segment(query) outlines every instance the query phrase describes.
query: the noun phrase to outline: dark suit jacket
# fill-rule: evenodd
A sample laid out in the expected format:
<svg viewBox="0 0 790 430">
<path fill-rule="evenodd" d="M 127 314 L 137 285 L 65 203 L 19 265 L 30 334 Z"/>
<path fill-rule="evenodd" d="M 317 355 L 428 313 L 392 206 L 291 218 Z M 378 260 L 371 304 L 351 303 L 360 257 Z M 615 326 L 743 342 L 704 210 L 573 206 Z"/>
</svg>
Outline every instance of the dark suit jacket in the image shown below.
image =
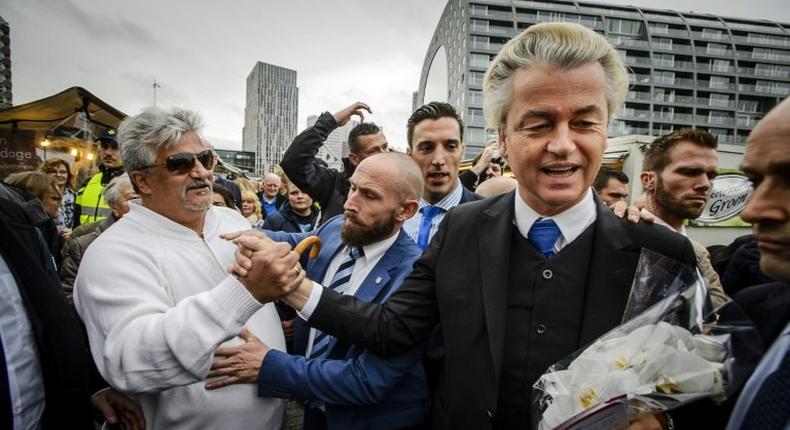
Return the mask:
<svg viewBox="0 0 790 430">
<path fill-rule="evenodd" d="M 433 401 L 433 428 L 453 428 L 483 429 L 492 427 L 498 402 L 499 380 L 505 347 L 506 294 L 509 281 L 509 255 L 514 213 L 514 192 L 500 196 L 458 206 L 446 215 L 438 232 L 410 275 L 384 305 L 364 303 L 326 290 L 309 322 L 316 327 L 350 342 L 359 343 L 383 355 L 397 354 L 424 342 L 437 322 L 441 323 L 444 340 L 445 360 Z M 597 220 L 594 225 L 594 241 L 585 299 L 585 309 L 581 319 L 583 327 L 576 340 L 577 349 L 620 324 L 642 247 L 646 247 L 695 267 L 696 261 L 692 246 L 685 238 L 665 228 L 641 223 L 633 225 L 618 219 L 597 199 Z M 562 313 L 562 297 L 547 305 Z"/>
<path fill-rule="evenodd" d="M 347 429 L 394 429 L 419 425 L 427 420 L 429 406 L 428 389 L 421 363 L 422 349 L 416 349 L 396 357 L 382 358 L 346 342 L 331 338 L 326 354 L 318 359 L 307 359 L 303 356 L 306 351 L 310 328 L 297 317 L 294 338 L 294 352 L 295 356 L 273 350 L 266 354 L 258 381 L 258 395 L 265 397 L 295 398 L 308 401 L 320 401 L 326 404 L 325 418 L 328 428 Z M 359 300 L 376 303 L 384 301 L 402 282 L 422 252 L 402 229 L 394 242 L 363 281 L 355 295 Z M 319 282 L 324 278 L 330 263 L 343 246 L 340 233 L 343 218 L 339 216 L 330 220 L 314 233 L 298 233 L 266 232 L 272 239 L 296 244 L 305 237 L 315 233 L 321 238 L 321 250 L 316 260 L 310 260 L 306 267 L 307 277 Z M 314 429 L 306 419 L 305 430 Z"/>
<path fill-rule="evenodd" d="M 331 132 L 337 128 L 337 124 L 332 114 L 324 111 L 313 126 L 308 128 L 296 136 L 283 155 L 280 165 L 284 172 L 293 183 L 320 205 L 323 214 L 321 224 L 326 222 L 331 218 L 344 212 L 342 208 L 347 196 L 350 184 L 349 179 L 353 172 L 353 168 L 349 163 L 343 172 L 325 166 L 317 162 L 316 156 L 319 150 Z"/>
<path fill-rule="evenodd" d="M 6 200 L 0 199 L 0 252 L 12 272 L 34 332 L 44 384 L 46 405 L 42 419 L 43 428 L 93 429 L 90 396 L 103 384 L 89 353 L 87 341 L 76 313 L 68 304 L 62 290 L 49 254 L 39 234 L 21 207 Z M 6 364 L 4 356 L 0 361 L 1 371 L 5 376 Z M 1 428 L 12 428 L 4 423 L 0 423 Z M 10 405 L 0 404 L 1 409 Z M 0 386 L 0 391 L 8 388 Z"/>
</svg>

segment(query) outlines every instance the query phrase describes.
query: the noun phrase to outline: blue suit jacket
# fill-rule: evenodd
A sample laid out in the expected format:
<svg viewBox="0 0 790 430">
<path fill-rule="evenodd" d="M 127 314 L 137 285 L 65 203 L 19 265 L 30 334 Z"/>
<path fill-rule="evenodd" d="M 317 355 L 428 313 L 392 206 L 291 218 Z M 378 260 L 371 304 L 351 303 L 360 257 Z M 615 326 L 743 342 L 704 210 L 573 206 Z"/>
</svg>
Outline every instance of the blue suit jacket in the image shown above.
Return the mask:
<svg viewBox="0 0 790 430">
<path fill-rule="evenodd" d="M 429 410 L 429 394 L 421 361 L 422 347 L 394 358 L 384 359 L 359 347 L 331 337 L 327 352 L 323 358 L 308 359 L 300 355 L 291 355 L 271 349 L 264 359 L 258 381 L 258 395 L 264 397 L 295 398 L 302 400 L 323 402 L 327 408 L 325 414 L 328 428 L 357 429 L 384 429 L 411 426 L 426 422 Z M 410 272 L 421 251 L 402 229 L 397 238 L 365 279 L 355 295 L 359 299 L 370 302 L 382 302 L 395 290 Z M 322 280 L 331 261 L 343 246 L 340 234 L 343 216 L 336 216 L 312 233 L 265 232 L 274 240 L 288 242 L 294 245 L 307 236 L 317 234 L 321 240 L 321 250 L 317 259 L 307 262 L 307 276 L 313 280 Z M 305 353 L 310 327 L 297 317 L 294 338 L 294 352 L 301 355 Z"/>
</svg>

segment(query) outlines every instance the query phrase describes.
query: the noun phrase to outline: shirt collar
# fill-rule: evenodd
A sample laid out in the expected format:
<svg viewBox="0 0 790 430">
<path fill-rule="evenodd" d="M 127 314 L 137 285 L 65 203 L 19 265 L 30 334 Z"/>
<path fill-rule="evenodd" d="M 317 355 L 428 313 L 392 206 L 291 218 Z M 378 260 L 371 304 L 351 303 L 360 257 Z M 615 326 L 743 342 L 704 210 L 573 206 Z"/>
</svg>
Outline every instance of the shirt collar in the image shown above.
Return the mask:
<svg viewBox="0 0 790 430">
<path fill-rule="evenodd" d="M 362 247 L 366 264 L 371 261 L 375 261 L 383 255 L 394 243 L 397 239 L 400 233 L 400 229 L 389 237 L 374 243 Z M 347 245 L 342 249 L 343 255 L 347 255 L 351 248 Z"/>
<path fill-rule="evenodd" d="M 528 237 L 528 233 L 534 223 L 541 218 L 553 219 L 559 228 L 563 242 L 566 244 L 571 242 L 577 238 L 585 229 L 595 221 L 596 217 L 596 208 L 591 189 L 588 188 L 585 196 L 575 205 L 556 215 L 549 217 L 543 217 L 523 201 L 517 189 L 515 199 L 515 223 L 519 231 L 524 238 Z"/>
<path fill-rule="evenodd" d="M 445 212 L 454 207 L 460 204 L 460 202 L 462 195 L 462 189 L 463 185 L 457 179 L 455 188 L 441 200 L 437 203 L 433 205 L 442 208 Z M 426 206 L 430 206 L 432 204 L 428 202 L 422 197 L 419 202 L 419 210 Z"/>
</svg>

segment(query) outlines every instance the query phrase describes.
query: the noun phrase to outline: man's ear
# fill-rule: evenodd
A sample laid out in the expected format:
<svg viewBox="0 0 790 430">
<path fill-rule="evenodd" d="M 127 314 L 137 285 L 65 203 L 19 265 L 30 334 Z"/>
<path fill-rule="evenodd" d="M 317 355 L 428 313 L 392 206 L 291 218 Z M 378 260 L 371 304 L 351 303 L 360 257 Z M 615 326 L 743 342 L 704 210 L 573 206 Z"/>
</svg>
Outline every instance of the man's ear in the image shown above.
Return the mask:
<svg viewBox="0 0 790 430">
<path fill-rule="evenodd" d="M 507 144 L 505 132 L 503 128 L 499 128 L 497 132 L 498 135 L 499 147 L 500 156 L 507 161 Z"/>
<path fill-rule="evenodd" d="M 656 172 L 651 171 L 642 171 L 640 174 L 640 180 L 645 191 L 647 191 L 651 193 L 655 191 Z"/>
<path fill-rule="evenodd" d="M 358 155 L 354 153 L 349 153 L 348 158 L 352 165 L 355 166 L 359 164 L 361 160 L 360 159 Z"/>
<path fill-rule="evenodd" d="M 404 222 L 414 216 L 418 210 L 419 205 L 417 200 L 406 200 L 401 204 L 398 215 L 396 215 L 396 220 L 399 222 Z"/>
<path fill-rule="evenodd" d="M 145 174 L 141 171 L 134 171 L 131 176 L 131 180 L 136 186 L 138 194 L 147 196 L 151 194 L 151 188 L 149 183 L 150 175 Z"/>
</svg>

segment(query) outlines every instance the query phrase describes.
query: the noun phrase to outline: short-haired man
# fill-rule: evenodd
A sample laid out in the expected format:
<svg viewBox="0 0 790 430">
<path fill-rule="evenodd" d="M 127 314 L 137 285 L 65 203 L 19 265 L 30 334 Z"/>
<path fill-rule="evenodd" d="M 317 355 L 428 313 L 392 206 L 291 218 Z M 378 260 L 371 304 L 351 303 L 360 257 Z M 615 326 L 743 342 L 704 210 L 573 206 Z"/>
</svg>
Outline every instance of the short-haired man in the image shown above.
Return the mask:
<svg viewBox="0 0 790 430">
<path fill-rule="evenodd" d="M 695 267 L 694 251 L 686 239 L 660 226 L 618 220 L 589 188 L 601 165 L 606 143 L 607 124 L 623 104 L 628 88 L 627 72 L 613 47 L 602 36 L 576 23 L 543 23 L 532 26 L 508 42 L 492 62 L 484 82 L 487 125 L 498 130 L 503 154 L 519 182 L 516 192 L 458 206 L 445 215 L 442 225 L 409 277 L 384 304 L 365 303 L 303 282 L 284 299 L 302 312 L 314 327 L 387 356 L 406 352 L 425 341 L 439 322 L 444 339 L 445 358 L 434 395 L 431 427 L 456 429 L 525 428 L 531 426 L 531 387 L 547 367 L 620 324 L 642 247 L 646 247 Z M 661 429 L 661 418 L 653 415 L 641 418 L 632 428 Z M 263 258 L 252 253 L 252 269 Z"/>
<path fill-rule="evenodd" d="M 98 164 L 99 172 L 94 175 L 83 188 L 78 191 L 75 201 L 74 226 L 100 221 L 110 216 L 111 209 L 103 197 L 103 191 L 111 179 L 124 173 L 123 162 L 116 138 L 116 129 L 109 129 L 101 134 L 97 141 L 99 145 Z"/>
<path fill-rule="evenodd" d="M 697 218 L 702 212 L 712 190 L 712 180 L 718 175 L 718 162 L 716 137 L 701 129 L 683 128 L 658 138 L 646 148 L 640 178 L 645 192 L 647 209 L 656 216 L 655 222 L 687 237 L 684 221 Z M 713 306 L 720 305 L 727 301 L 718 275 L 710 264 L 710 256 L 704 245 L 692 240 L 699 267 L 707 281 Z"/>
<path fill-rule="evenodd" d="M 602 201 L 609 207 L 620 201 L 625 201 L 629 194 L 629 187 L 628 189 L 629 180 L 628 176 L 623 172 L 606 168 L 601 168 L 593 183 L 593 187 Z"/>
<path fill-rule="evenodd" d="M 364 111 L 371 112 L 370 106 L 361 102 L 357 102 L 334 114 L 324 111 L 313 126 L 309 127 L 297 136 L 283 155 L 280 165 L 287 177 L 319 204 L 323 212 L 323 219 L 327 220 L 343 212 L 343 207 L 349 188 L 349 180 L 356 166 L 365 158 L 378 153 L 389 151 L 388 142 L 381 129 L 376 124 L 363 122 L 352 129 L 348 136 L 349 156 L 344 160 L 345 168 L 343 172 L 324 166 L 315 156 L 331 132 L 344 125 L 356 114 L 364 121 Z"/>
<path fill-rule="evenodd" d="M 245 346 L 219 349 L 212 374 L 226 377 L 207 386 L 214 389 L 235 382 L 258 383 L 258 395 L 298 399 L 307 402 L 303 428 L 313 430 L 329 428 L 346 429 L 388 429 L 421 428 L 428 416 L 428 389 L 420 360 L 422 353 L 420 348 L 399 357 L 383 359 L 311 328 L 298 319 L 293 340 L 295 356 L 272 350 L 256 339 L 250 338 Z M 360 163 L 350 179 L 351 190 L 344 206 L 345 214 L 328 221 L 315 232 L 321 240 L 321 249 L 317 258 L 309 262 L 306 271 L 309 278 L 319 281 L 325 286 L 368 302 L 381 302 L 394 291 L 408 274 L 421 252 L 401 228 L 403 222 L 416 212 L 422 188 L 422 173 L 412 160 L 404 154 L 390 153 L 368 157 Z M 308 235 L 267 232 L 272 239 L 296 244 Z M 240 365 L 241 356 L 250 366 Z"/>
<path fill-rule="evenodd" d="M 269 215 L 277 212 L 287 200 L 286 196 L 281 195 L 279 191 L 281 186 L 282 180 L 277 174 L 270 172 L 265 174 L 261 181 L 258 196 L 260 200 L 263 218 L 266 219 Z"/>
<path fill-rule="evenodd" d="M 221 238 L 220 234 L 249 228 L 247 221 L 235 210 L 212 206 L 212 187 L 216 155 L 200 133 L 200 120 L 195 112 L 175 108 L 170 111 L 150 109 L 127 119 L 120 126 L 119 139 L 126 169 L 141 200 L 132 201 L 129 212 L 94 241 L 85 254 L 75 282 L 75 305 L 85 323 L 93 356 L 102 374 L 113 387 L 133 395 L 143 406 L 147 429 L 274 428 L 280 425 L 283 410 L 281 400 L 256 398 L 252 387 L 237 386 L 218 392 L 207 392 L 202 383 L 210 369 L 213 351 L 221 344 L 240 343 L 239 339 L 232 340 L 244 327 L 276 349 L 285 349 L 283 334 L 274 304 L 261 305 L 250 293 L 265 284 L 301 280 L 296 256 L 285 243 L 268 246 L 271 266 L 284 266 L 290 271 L 274 279 L 251 277 L 240 281 L 226 272 L 237 247 Z"/>
<path fill-rule="evenodd" d="M 459 179 L 459 165 L 463 158 L 464 148 L 462 140 L 464 127 L 463 122 L 453 106 L 442 102 L 431 102 L 416 109 L 407 121 L 407 137 L 408 145 L 407 152 L 421 168 L 424 178 L 424 186 L 418 214 L 404 223 L 404 229 L 422 250 L 426 249 L 447 211 L 460 204 L 481 199 L 462 185 Z"/>
<path fill-rule="evenodd" d="M 740 170 L 753 182 L 754 189 L 741 215 L 744 220 L 752 223 L 760 251 L 760 268 L 767 275 L 777 280 L 779 285 L 770 286 L 790 289 L 790 99 L 786 99 L 765 116 L 750 134 Z M 744 386 L 731 415 L 727 430 L 753 429 L 770 430 L 785 430 L 790 422 L 790 372 L 790 324 L 787 319 L 788 307 L 786 293 L 783 304 L 775 305 L 779 295 L 767 292 L 763 297 L 765 305 L 759 307 L 762 314 L 773 305 L 776 313 L 784 314 L 784 327 Z M 762 285 L 746 289 L 762 288 Z"/>
</svg>

